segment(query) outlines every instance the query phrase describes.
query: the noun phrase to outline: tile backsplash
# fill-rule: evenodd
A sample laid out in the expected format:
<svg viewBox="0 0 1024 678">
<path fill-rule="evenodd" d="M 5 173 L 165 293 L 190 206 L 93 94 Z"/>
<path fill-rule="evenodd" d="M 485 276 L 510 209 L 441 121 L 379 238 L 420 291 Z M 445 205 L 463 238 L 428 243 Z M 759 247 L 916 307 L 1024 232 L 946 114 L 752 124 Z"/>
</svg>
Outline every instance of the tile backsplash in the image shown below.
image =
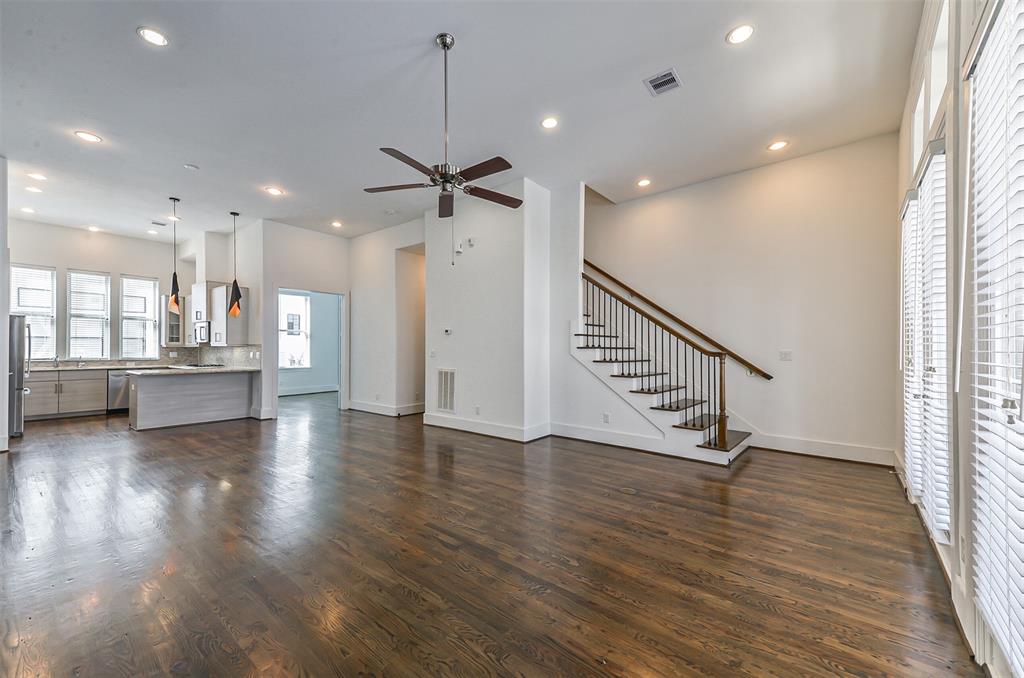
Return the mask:
<svg viewBox="0 0 1024 678">
<path fill-rule="evenodd" d="M 228 367 L 261 367 L 261 362 L 259 356 L 262 350 L 261 345 L 253 345 L 222 347 L 203 346 L 198 348 L 198 362 L 205 364 L 222 364 Z"/>
</svg>

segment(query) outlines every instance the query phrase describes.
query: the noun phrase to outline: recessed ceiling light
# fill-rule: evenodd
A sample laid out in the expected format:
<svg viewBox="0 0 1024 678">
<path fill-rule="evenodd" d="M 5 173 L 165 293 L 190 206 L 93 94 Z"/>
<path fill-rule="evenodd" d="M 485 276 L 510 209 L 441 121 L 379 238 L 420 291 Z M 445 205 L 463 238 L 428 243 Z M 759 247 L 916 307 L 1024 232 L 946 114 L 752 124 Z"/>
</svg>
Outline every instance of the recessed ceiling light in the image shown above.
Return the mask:
<svg viewBox="0 0 1024 678">
<path fill-rule="evenodd" d="M 102 138 L 94 133 L 82 130 L 78 130 L 73 133 L 81 140 L 91 143 L 98 143 L 102 141 Z"/>
<path fill-rule="evenodd" d="M 151 229 L 147 230 L 147 233 L 151 235 L 157 235 L 158 233 L 159 232 L 155 229 Z"/>
<path fill-rule="evenodd" d="M 100 229 L 96 226 L 88 226 L 88 230 L 91 232 L 98 232 Z"/>
<path fill-rule="evenodd" d="M 546 117 L 541 123 L 542 127 L 546 129 L 552 129 L 558 126 L 558 120 L 553 117 Z"/>
<path fill-rule="evenodd" d="M 339 221 L 333 221 L 330 225 L 336 228 L 341 228 L 343 224 Z"/>
<path fill-rule="evenodd" d="M 143 40 L 152 45 L 161 47 L 169 45 L 168 39 L 161 33 L 155 29 L 143 26 L 137 29 L 137 33 Z"/>
<path fill-rule="evenodd" d="M 30 173 L 26 175 L 33 180 L 41 181 L 45 181 L 48 179 L 45 175 L 38 173 Z"/>
<path fill-rule="evenodd" d="M 727 43 L 732 44 L 739 44 L 744 42 L 750 38 L 754 31 L 754 27 L 748 24 L 744 24 L 734 28 L 727 33 L 726 38 Z"/>
<path fill-rule="evenodd" d="M 770 144 L 767 148 L 771 151 L 776 151 L 781 150 L 787 146 L 788 146 L 788 142 L 784 140 L 779 140 Z"/>
<path fill-rule="evenodd" d="M 642 178 L 644 179 L 640 179 L 637 183 L 637 186 L 643 188 L 648 186 L 651 184 L 651 180 L 647 178 Z"/>
<path fill-rule="evenodd" d="M 182 166 L 186 169 L 195 171 L 201 169 L 197 165 L 189 163 L 187 163 Z"/>
<path fill-rule="evenodd" d="M 35 211 L 34 209 L 30 207 L 22 207 L 20 211 L 24 213 L 32 214 L 36 212 Z"/>
<path fill-rule="evenodd" d="M 275 186 L 266 186 L 262 189 L 269 194 L 275 196 L 280 196 L 284 194 L 283 190 Z"/>
<path fill-rule="evenodd" d="M 36 193 L 42 193 L 42 189 L 39 188 L 34 186 L 27 186 L 25 190 L 29 192 Z"/>
</svg>

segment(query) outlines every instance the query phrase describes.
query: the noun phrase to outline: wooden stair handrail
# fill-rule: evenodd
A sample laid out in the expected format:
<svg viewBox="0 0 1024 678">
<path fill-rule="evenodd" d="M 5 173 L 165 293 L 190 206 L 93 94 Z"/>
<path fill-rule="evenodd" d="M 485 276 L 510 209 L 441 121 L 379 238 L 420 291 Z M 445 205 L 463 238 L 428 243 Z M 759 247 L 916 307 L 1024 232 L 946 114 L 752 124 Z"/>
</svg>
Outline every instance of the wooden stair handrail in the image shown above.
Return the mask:
<svg viewBox="0 0 1024 678">
<path fill-rule="evenodd" d="M 634 297 L 639 299 L 650 307 L 684 328 L 689 332 L 720 351 L 759 376 L 767 380 L 773 379 L 772 375 L 710 337 L 672 313 L 649 298 L 609 273 L 589 260 L 584 259 L 584 264 L 615 284 Z M 602 289 L 628 304 L 621 296 L 607 289 Z M 676 336 L 694 347 L 698 348 L 687 339 L 677 334 Z M 583 273 L 583 277 L 600 286 L 595 280 Z"/>
<path fill-rule="evenodd" d="M 695 350 L 709 357 L 722 358 L 728 354 L 721 352 L 710 351 L 698 345 L 688 338 L 669 326 L 663 321 L 650 314 L 626 299 L 620 294 L 612 290 L 586 273 L 582 273 L 582 278 L 646 319 Z"/>
</svg>

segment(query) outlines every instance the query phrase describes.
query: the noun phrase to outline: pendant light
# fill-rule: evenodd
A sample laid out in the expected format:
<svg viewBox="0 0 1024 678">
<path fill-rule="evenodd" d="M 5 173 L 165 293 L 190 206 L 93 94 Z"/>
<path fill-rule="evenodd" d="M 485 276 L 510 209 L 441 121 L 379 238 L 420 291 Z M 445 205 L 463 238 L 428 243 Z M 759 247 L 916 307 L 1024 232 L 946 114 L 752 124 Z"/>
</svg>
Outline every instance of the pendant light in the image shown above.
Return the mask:
<svg viewBox="0 0 1024 678">
<path fill-rule="evenodd" d="M 176 226 L 178 219 L 176 213 L 176 206 L 179 201 L 177 197 L 170 197 L 172 204 L 172 211 L 173 215 L 172 220 L 172 280 L 168 307 L 171 312 L 180 315 L 179 292 L 179 285 L 176 270 Z"/>
<path fill-rule="evenodd" d="M 233 259 L 233 269 L 234 277 L 231 289 L 228 314 L 232 317 L 238 317 L 241 312 L 240 304 L 242 296 L 240 290 L 237 280 L 237 218 L 240 213 L 232 211 L 230 213 L 233 218 L 233 239 L 232 243 Z"/>
</svg>

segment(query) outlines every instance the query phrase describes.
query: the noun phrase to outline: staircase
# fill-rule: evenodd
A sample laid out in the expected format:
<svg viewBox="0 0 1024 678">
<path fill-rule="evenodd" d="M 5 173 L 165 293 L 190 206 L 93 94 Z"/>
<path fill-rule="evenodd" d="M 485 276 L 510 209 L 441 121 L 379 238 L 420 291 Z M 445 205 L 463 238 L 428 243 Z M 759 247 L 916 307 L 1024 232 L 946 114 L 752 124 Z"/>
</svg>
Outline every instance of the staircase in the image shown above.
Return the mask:
<svg viewBox="0 0 1024 678">
<path fill-rule="evenodd" d="M 752 443 L 751 432 L 730 427 L 726 398 L 726 360 L 736 360 L 752 373 L 767 379 L 771 376 L 676 317 L 658 305 L 587 261 L 590 272 L 582 272 L 582 318 L 574 333 L 576 357 L 663 433 L 666 453 L 727 465 Z"/>
</svg>

